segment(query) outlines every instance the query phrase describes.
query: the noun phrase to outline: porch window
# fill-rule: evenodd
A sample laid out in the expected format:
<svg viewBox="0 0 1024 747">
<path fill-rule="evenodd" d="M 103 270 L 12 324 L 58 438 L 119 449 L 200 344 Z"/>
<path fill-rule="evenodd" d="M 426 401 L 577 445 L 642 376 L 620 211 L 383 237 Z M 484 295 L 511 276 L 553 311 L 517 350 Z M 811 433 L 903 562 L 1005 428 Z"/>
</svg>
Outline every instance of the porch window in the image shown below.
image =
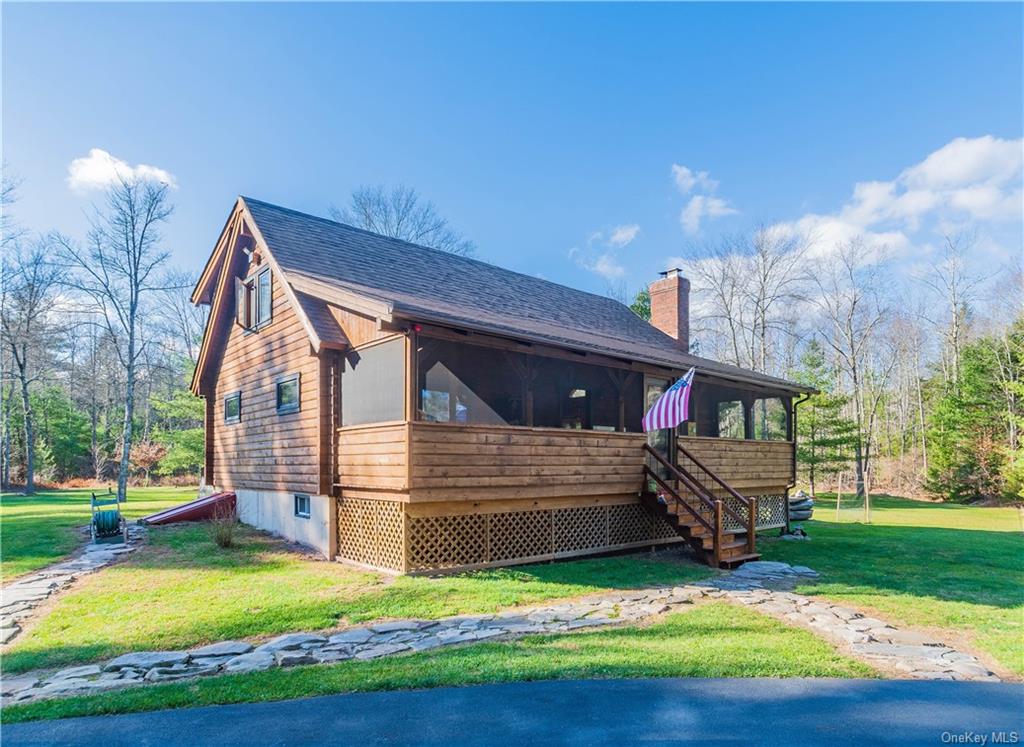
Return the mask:
<svg viewBox="0 0 1024 747">
<path fill-rule="evenodd" d="M 240 400 L 241 396 L 240 392 L 235 392 L 226 396 L 224 400 L 224 423 L 231 424 L 240 422 Z"/>
<path fill-rule="evenodd" d="M 403 420 L 405 416 L 405 338 L 397 338 L 350 351 L 345 355 L 341 377 L 341 420 L 343 426 L 347 426 Z"/>
<path fill-rule="evenodd" d="M 753 418 L 753 438 L 760 440 L 784 440 L 788 439 L 787 426 L 787 410 L 781 399 L 777 397 L 758 399 L 754 401 L 752 410 Z"/>
<path fill-rule="evenodd" d="M 276 383 L 276 412 L 279 414 L 285 414 L 297 412 L 300 408 L 300 377 L 298 373 L 294 373 L 279 379 Z"/>
<path fill-rule="evenodd" d="M 745 439 L 745 409 L 742 401 L 738 400 L 718 402 L 718 437 L 722 438 Z"/>
</svg>

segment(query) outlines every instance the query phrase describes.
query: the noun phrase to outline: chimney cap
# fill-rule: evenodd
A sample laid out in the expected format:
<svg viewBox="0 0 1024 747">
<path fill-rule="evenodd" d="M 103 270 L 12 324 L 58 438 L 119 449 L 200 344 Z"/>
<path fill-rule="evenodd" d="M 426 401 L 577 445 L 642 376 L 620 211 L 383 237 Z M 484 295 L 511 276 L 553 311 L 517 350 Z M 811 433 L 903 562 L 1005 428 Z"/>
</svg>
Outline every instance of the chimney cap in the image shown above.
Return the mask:
<svg viewBox="0 0 1024 747">
<path fill-rule="evenodd" d="M 659 275 L 665 278 L 670 278 L 680 276 L 682 276 L 682 269 L 678 267 L 674 267 L 660 272 Z"/>
</svg>

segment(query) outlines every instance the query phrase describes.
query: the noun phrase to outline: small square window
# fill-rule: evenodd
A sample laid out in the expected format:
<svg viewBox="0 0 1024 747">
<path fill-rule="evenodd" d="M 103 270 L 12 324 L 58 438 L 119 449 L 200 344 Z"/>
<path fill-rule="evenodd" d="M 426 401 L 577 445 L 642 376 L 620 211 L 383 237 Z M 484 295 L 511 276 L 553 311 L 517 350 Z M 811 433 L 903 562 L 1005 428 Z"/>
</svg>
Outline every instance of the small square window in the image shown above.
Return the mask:
<svg viewBox="0 0 1024 747">
<path fill-rule="evenodd" d="M 300 410 L 299 374 L 296 373 L 279 379 L 276 384 L 276 410 L 278 414 L 283 414 L 296 412 Z"/>
<path fill-rule="evenodd" d="M 303 494 L 294 494 L 294 513 L 296 517 L 305 518 L 310 518 L 310 496 Z"/>
<path fill-rule="evenodd" d="M 225 397 L 224 402 L 224 422 L 229 424 L 240 422 L 240 392 L 235 392 Z"/>
</svg>

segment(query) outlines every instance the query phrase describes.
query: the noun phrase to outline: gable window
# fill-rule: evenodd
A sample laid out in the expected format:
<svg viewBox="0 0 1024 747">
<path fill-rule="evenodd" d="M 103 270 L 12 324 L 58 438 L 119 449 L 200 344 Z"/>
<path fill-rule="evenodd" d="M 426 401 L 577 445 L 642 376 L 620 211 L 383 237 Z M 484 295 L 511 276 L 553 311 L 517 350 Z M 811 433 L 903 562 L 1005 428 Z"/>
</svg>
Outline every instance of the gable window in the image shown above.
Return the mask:
<svg viewBox="0 0 1024 747">
<path fill-rule="evenodd" d="M 310 518 L 310 496 L 305 494 L 294 494 L 294 516 L 301 518 Z"/>
<path fill-rule="evenodd" d="M 276 410 L 278 414 L 283 414 L 297 412 L 300 408 L 299 374 L 295 373 L 281 378 L 276 383 Z"/>
<path fill-rule="evenodd" d="M 257 275 L 256 288 L 256 310 L 257 308 L 256 321 L 257 325 L 262 325 L 268 323 L 271 319 L 272 305 L 271 282 L 271 275 L 269 267 L 263 270 Z"/>
<path fill-rule="evenodd" d="M 224 422 L 229 424 L 240 422 L 240 400 L 241 396 L 240 392 L 235 392 L 226 396 L 224 400 Z"/>
<path fill-rule="evenodd" d="M 272 319 L 272 279 L 270 267 L 266 267 L 247 279 L 236 278 L 236 323 L 247 330 L 257 329 L 269 323 Z"/>
</svg>

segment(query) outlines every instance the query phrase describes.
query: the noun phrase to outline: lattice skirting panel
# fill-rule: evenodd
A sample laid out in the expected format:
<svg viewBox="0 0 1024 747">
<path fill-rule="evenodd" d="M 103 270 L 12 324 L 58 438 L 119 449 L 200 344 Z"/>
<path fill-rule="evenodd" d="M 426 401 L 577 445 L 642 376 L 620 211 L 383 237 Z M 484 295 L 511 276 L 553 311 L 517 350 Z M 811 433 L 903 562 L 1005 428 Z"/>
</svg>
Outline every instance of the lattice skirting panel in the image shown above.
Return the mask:
<svg viewBox="0 0 1024 747">
<path fill-rule="evenodd" d="M 782 527 L 786 525 L 787 521 L 788 499 L 785 493 L 777 494 L 757 495 L 757 529 L 761 530 Z M 730 495 L 721 496 L 724 504 L 728 506 L 740 516 L 746 519 L 747 515 L 747 508 Z M 723 519 L 724 529 L 745 529 L 745 524 L 741 525 L 730 515 L 726 514 Z"/>
<path fill-rule="evenodd" d="M 404 571 L 406 516 L 401 503 L 396 501 L 372 500 L 342 497 L 337 499 L 338 554 L 341 559 L 372 567 L 400 571 Z"/>
<path fill-rule="evenodd" d="M 406 570 L 421 572 L 493 565 L 504 565 L 585 554 L 679 540 L 677 534 L 665 521 L 638 503 L 618 505 L 570 507 L 482 514 L 406 517 L 408 555 Z"/>
</svg>

